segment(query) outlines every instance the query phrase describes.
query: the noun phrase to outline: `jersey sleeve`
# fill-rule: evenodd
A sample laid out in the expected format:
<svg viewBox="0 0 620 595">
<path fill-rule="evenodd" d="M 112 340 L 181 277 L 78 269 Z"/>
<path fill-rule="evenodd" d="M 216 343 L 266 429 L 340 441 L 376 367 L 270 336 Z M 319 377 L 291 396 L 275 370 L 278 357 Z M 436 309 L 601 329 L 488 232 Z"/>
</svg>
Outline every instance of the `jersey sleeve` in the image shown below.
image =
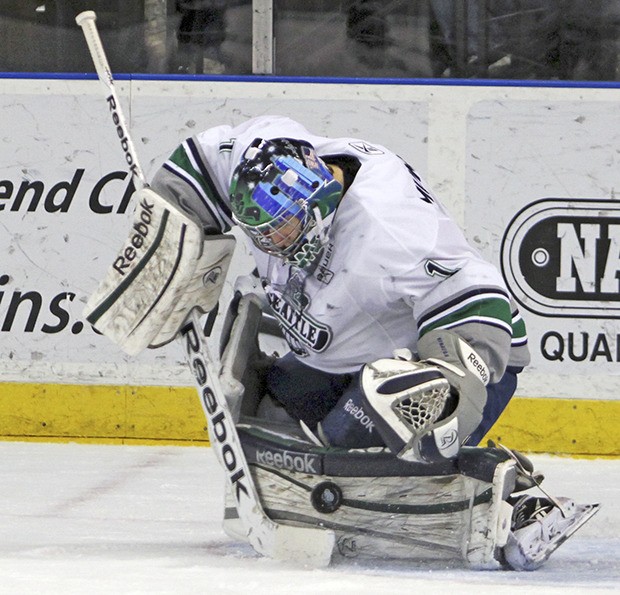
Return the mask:
<svg viewBox="0 0 620 595">
<path fill-rule="evenodd" d="M 432 330 L 441 328 L 453 330 L 469 343 L 487 363 L 491 372 L 491 383 L 498 382 L 504 372 L 509 360 L 513 333 L 510 299 L 506 291 L 496 277 L 490 265 L 486 266 L 484 262 L 469 261 L 459 270 L 448 277 L 439 280 L 427 293 L 415 302 L 414 310 L 420 338 Z"/>
<path fill-rule="evenodd" d="M 498 269 L 484 259 L 467 241 L 462 232 L 420 177 L 405 164 L 404 170 L 412 179 L 406 182 L 402 177 L 403 169 L 399 171 L 402 198 L 395 209 L 396 216 L 391 219 L 383 216 L 383 239 L 378 241 L 378 245 L 393 247 L 381 257 L 384 263 L 390 263 L 390 275 L 383 276 L 388 302 L 403 298 L 411 306 L 418 330 L 418 339 L 433 329 L 444 328 L 457 333 L 478 352 L 490 369 L 492 383 L 499 381 L 508 365 L 524 365 L 529 361 L 525 325 L 513 303 Z M 399 178 L 394 170 L 391 178 L 392 184 Z"/>
<path fill-rule="evenodd" d="M 224 134 L 225 130 L 213 129 L 198 136 L 188 138 L 178 146 L 154 176 L 151 185 L 154 191 L 198 218 L 207 234 L 216 234 L 228 232 L 233 224 L 227 193 L 227 177 L 222 169 L 222 161 L 226 161 Z"/>
<path fill-rule="evenodd" d="M 154 191 L 198 218 L 207 234 L 216 234 L 228 232 L 234 224 L 231 213 L 228 191 L 233 170 L 241 158 L 244 151 L 256 137 L 265 138 L 287 137 L 308 139 L 315 144 L 324 142 L 323 137 L 314 137 L 300 124 L 288 118 L 280 116 L 260 116 L 246 121 L 235 127 L 224 125 L 211 128 L 187 139 L 179 145 L 156 173 L 152 180 L 151 186 Z"/>
</svg>

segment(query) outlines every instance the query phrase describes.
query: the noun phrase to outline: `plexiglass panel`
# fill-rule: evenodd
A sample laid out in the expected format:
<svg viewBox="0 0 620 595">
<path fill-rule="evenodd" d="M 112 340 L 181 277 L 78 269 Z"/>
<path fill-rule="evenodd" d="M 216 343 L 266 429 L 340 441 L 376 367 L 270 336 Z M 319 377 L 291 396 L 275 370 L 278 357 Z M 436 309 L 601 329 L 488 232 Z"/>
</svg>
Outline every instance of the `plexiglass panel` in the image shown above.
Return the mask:
<svg viewBox="0 0 620 595">
<path fill-rule="evenodd" d="M 252 74 L 254 52 L 268 52 L 268 69 L 257 72 L 286 76 L 357 77 L 433 77 L 618 81 L 620 0 L 176 0 L 2 0 L 0 7 L 0 72 L 93 72 L 82 35 L 74 20 L 81 10 L 95 10 L 111 65 L 114 72 L 165 74 Z M 265 32 L 264 19 L 269 18 L 269 39 L 252 32 L 255 18 L 263 19 L 261 32 Z"/>
</svg>

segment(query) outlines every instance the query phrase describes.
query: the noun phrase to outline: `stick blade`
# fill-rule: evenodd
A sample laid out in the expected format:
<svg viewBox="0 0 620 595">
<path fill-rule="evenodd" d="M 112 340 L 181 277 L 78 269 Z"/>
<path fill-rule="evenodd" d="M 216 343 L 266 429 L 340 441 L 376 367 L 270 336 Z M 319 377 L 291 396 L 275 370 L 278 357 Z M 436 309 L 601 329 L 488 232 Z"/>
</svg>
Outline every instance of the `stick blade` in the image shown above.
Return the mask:
<svg viewBox="0 0 620 595">
<path fill-rule="evenodd" d="M 276 538 L 269 556 L 279 561 L 288 562 L 297 565 L 315 568 L 323 568 L 329 566 L 336 543 L 335 531 L 318 527 L 300 527 L 281 524 L 276 524 Z"/>
</svg>

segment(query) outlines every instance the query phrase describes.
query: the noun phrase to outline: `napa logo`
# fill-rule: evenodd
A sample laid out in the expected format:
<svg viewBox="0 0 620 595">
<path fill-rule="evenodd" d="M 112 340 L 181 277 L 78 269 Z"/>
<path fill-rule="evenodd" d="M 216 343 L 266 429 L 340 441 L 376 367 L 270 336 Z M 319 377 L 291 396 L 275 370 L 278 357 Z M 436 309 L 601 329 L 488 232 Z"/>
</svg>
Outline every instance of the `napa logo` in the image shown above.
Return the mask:
<svg viewBox="0 0 620 595">
<path fill-rule="evenodd" d="M 537 314 L 554 317 L 617 318 L 620 313 L 620 202 L 609 200 L 576 199 L 572 200 L 548 198 L 532 203 L 519 212 L 507 227 L 501 246 L 501 266 L 504 277 L 515 298 L 526 308 Z"/>
</svg>

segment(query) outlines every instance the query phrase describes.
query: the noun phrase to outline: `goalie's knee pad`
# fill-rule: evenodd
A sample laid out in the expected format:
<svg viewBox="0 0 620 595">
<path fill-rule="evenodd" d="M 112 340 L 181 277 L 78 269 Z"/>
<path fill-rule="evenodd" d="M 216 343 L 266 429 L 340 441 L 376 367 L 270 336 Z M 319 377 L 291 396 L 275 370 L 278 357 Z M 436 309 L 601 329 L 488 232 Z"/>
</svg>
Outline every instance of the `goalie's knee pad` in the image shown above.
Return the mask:
<svg viewBox="0 0 620 595">
<path fill-rule="evenodd" d="M 233 419 L 237 422 L 241 416 L 251 416 L 258 415 L 257 408 L 265 391 L 264 378 L 267 367 L 273 362 L 273 357 L 263 354 L 259 342 L 259 335 L 262 319 L 261 301 L 254 293 L 244 295 L 238 294 L 232 300 L 226 316 L 221 335 L 221 354 L 220 358 L 221 368 L 219 379 L 222 392 L 227 400 Z"/>
</svg>

